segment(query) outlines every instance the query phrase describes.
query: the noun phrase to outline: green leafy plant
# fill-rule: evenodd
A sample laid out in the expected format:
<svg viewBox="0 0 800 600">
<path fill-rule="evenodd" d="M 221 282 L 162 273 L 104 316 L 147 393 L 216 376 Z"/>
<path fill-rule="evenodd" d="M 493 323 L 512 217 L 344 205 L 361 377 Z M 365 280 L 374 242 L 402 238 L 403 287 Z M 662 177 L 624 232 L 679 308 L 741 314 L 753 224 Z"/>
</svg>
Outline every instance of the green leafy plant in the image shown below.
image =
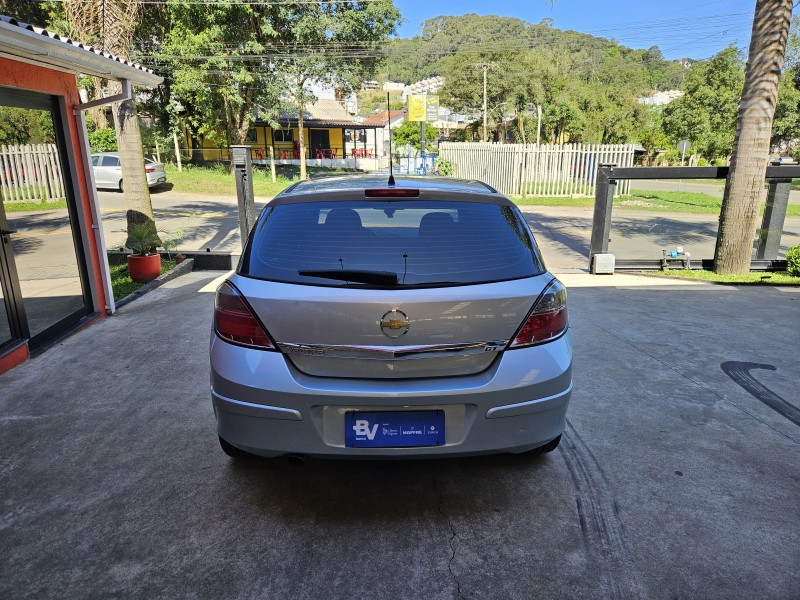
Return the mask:
<svg viewBox="0 0 800 600">
<path fill-rule="evenodd" d="M 117 141 L 115 132 L 113 128 L 102 128 L 88 133 L 90 146 L 92 152 L 104 152 L 117 151 L 118 149 Z"/>
<path fill-rule="evenodd" d="M 147 220 L 146 222 L 138 223 L 131 226 L 128 232 L 128 238 L 127 245 L 131 250 L 134 255 L 145 256 L 154 253 L 159 245 L 163 245 L 153 222 Z"/>
<path fill-rule="evenodd" d="M 800 277 L 800 244 L 791 247 L 786 254 L 787 266 L 787 270 L 789 274 L 796 277 Z"/>
<path fill-rule="evenodd" d="M 435 164 L 436 169 L 440 175 L 447 176 L 452 176 L 454 171 L 454 166 L 452 162 L 446 159 L 442 159 L 437 157 Z"/>
</svg>

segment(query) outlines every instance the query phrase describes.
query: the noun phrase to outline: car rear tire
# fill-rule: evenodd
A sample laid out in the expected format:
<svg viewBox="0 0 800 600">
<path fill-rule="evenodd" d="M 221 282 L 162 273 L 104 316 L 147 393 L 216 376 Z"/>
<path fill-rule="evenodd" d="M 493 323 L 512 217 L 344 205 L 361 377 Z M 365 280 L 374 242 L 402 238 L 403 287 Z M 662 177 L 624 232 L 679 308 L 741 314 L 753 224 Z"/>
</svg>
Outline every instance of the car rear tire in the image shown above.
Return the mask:
<svg viewBox="0 0 800 600">
<path fill-rule="evenodd" d="M 124 192 L 123 181 L 121 178 L 118 185 L 119 190 L 120 194 Z"/>
<path fill-rule="evenodd" d="M 252 454 L 234 446 L 229 443 L 221 437 L 219 437 L 219 441 L 221 448 L 225 454 L 232 458 L 239 460 L 246 460 L 255 458 L 255 455 Z"/>
<path fill-rule="evenodd" d="M 559 435 L 558 437 L 544 445 L 534 449 L 531 451 L 531 455 L 539 455 L 551 452 L 555 450 L 558 446 L 560 442 L 562 435 Z"/>
</svg>

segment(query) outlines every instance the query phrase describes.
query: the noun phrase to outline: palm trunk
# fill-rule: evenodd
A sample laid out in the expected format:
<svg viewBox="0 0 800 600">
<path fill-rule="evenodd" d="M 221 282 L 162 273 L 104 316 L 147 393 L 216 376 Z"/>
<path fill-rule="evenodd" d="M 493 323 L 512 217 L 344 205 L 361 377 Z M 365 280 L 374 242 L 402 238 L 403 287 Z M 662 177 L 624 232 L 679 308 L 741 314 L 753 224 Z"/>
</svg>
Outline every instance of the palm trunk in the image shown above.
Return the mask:
<svg viewBox="0 0 800 600">
<path fill-rule="evenodd" d="M 764 184 L 768 159 L 772 125 L 777 101 L 780 74 L 783 63 L 792 11 L 792 0 L 757 0 L 743 92 L 739 107 L 736 132 L 720 217 L 714 264 L 714 272 L 724 274 L 745 274 L 749 272 L 759 208 L 764 196 Z"/>
<path fill-rule="evenodd" d="M 127 228 L 130 242 L 130 234 L 132 226 L 145 222 L 151 223 L 155 233 L 156 227 L 154 221 L 151 199 L 144 169 L 144 160 L 137 111 L 133 100 L 126 100 L 112 106 L 122 174 L 124 196 L 127 209 Z"/>
</svg>

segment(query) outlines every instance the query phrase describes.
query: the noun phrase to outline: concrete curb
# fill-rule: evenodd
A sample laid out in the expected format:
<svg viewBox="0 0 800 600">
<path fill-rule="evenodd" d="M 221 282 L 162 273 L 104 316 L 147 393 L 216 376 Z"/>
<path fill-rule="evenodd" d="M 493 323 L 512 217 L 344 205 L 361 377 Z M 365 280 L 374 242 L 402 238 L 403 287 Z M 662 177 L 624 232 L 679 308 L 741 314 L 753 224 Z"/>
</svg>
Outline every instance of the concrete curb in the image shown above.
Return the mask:
<svg viewBox="0 0 800 600">
<path fill-rule="evenodd" d="M 116 308 L 118 309 L 132 302 L 143 295 L 180 276 L 193 271 L 194 259 L 187 259 L 178 264 L 172 269 L 161 275 L 115 303 Z"/>
</svg>

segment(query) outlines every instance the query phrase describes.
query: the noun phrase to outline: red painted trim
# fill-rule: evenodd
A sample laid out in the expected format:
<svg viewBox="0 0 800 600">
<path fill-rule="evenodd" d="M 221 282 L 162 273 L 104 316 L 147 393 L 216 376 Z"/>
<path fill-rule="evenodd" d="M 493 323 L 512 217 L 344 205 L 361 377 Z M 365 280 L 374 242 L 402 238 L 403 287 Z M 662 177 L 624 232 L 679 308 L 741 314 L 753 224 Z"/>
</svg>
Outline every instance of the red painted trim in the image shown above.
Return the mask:
<svg viewBox="0 0 800 600">
<path fill-rule="evenodd" d="M 89 224 L 93 222 L 88 190 L 81 157 L 82 147 L 79 141 L 77 123 L 72 108 L 80 102 L 77 85 L 76 75 L 46 67 L 21 62 L 0 56 L 0 86 L 32 91 L 63 97 L 66 107 L 66 119 L 70 138 L 66 144 L 75 157 L 76 171 L 75 175 L 79 194 L 77 199 L 78 209 L 82 211 L 85 223 Z M 104 289 L 100 258 L 97 248 L 96 232 L 89 226 L 87 230 L 82 230 L 81 234 L 86 241 L 89 250 L 87 258 L 89 264 L 88 275 L 94 282 L 100 314 L 98 318 L 105 316 L 104 308 L 108 303 Z M 0 373 L 17 365 L 29 357 L 27 345 L 23 345 L 0 357 Z"/>
<path fill-rule="evenodd" d="M 65 97 L 68 127 L 70 134 L 69 145 L 76 159 L 77 181 L 80 195 L 78 199 L 80 209 L 84 212 L 85 223 L 92 223 L 92 217 L 88 189 L 83 171 L 81 157 L 81 146 L 79 142 L 77 124 L 72 111 L 74 106 L 80 103 L 77 85 L 76 75 L 41 66 L 37 66 L 13 60 L 8 58 L 0 57 L 0 85 Z M 94 278 L 98 304 L 101 312 L 108 303 L 103 286 L 103 281 L 94 230 L 81 231 L 87 241 L 89 249 L 89 275 Z"/>
<path fill-rule="evenodd" d="M 12 368 L 17 366 L 29 358 L 29 353 L 27 343 L 23 343 L 23 344 L 12 349 L 4 354 L 0 354 L 0 374 L 4 373 Z"/>
</svg>

